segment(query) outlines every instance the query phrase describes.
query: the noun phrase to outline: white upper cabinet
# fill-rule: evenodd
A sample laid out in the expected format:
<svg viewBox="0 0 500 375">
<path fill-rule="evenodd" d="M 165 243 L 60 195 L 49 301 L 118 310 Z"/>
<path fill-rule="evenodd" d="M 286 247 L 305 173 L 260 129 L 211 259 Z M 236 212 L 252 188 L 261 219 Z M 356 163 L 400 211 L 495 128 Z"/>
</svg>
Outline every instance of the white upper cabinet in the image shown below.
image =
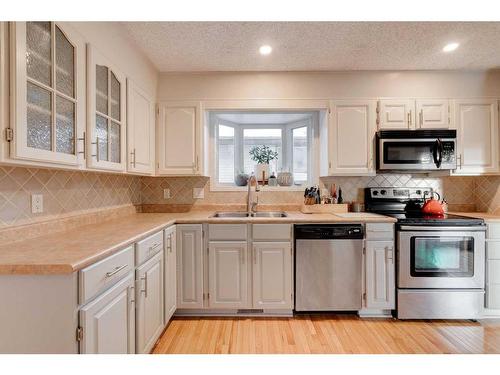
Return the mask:
<svg viewBox="0 0 500 375">
<path fill-rule="evenodd" d="M 179 103 L 164 103 L 160 105 L 158 127 L 157 153 L 158 161 L 158 173 L 164 175 L 197 175 L 202 173 L 201 146 L 201 135 L 202 131 L 200 118 L 201 114 L 199 103 L 193 102 L 181 102 Z"/>
<path fill-rule="evenodd" d="M 154 108 L 155 110 L 154 100 L 131 80 L 127 78 L 127 144 L 128 158 L 127 171 L 132 173 L 145 174 L 154 174 L 155 152 L 155 121 Z"/>
<path fill-rule="evenodd" d="M 415 104 L 414 100 L 398 99 L 385 99 L 377 101 L 377 118 L 378 128 L 381 130 L 397 130 L 414 129 L 415 125 Z"/>
<path fill-rule="evenodd" d="M 462 100 L 455 100 L 454 106 L 455 108 L 455 119 L 457 130 L 458 152 L 457 150 L 458 164 L 454 174 L 472 174 L 495 173 L 499 171 L 498 158 L 498 105 L 496 100 L 484 99 L 478 99 Z"/>
<path fill-rule="evenodd" d="M 403 130 L 426 129 L 446 129 L 451 128 L 450 103 L 448 99 L 420 99 L 416 100 L 410 99 L 380 99 L 377 104 L 377 122 L 379 130 Z"/>
<path fill-rule="evenodd" d="M 84 163 L 85 99 L 85 43 L 79 34 L 66 24 L 53 22 L 12 22 L 10 30 L 11 40 L 11 76 L 12 108 L 11 115 L 10 158 L 59 164 L 77 167 Z"/>
<path fill-rule="evenodd" d="M 448 129 L 451 125 L 451 113 L 449 100 L 445 99 L 424 99 L 416 101 L 416 110 L 417 116 L 416 129 Z"/>
<path fill-rule="evenodd" d="M 374 139 L 376 128 L 376 123 L 375 119 L 376 111 L 376 102 L 372 100 L 344 100 L 340 101 L 333 101 L 331 105 L 329 150 L 330 160 L 329 175 L 349 175 L 353 176 L 370 175 L 375 175 L 374 154 Z"/>
<path fill-rule="evenodd" d="M 116 171 L 126 171 L 126 165 L 126 115 L 125 111 L 126 85 L 125 77 L 108 59 L 88 43 L 87 48 L 87 116 L 88 128 L 87 141 L 88 159 L 87 167 L 94 169 L 100 169 Z"/>
</svg>

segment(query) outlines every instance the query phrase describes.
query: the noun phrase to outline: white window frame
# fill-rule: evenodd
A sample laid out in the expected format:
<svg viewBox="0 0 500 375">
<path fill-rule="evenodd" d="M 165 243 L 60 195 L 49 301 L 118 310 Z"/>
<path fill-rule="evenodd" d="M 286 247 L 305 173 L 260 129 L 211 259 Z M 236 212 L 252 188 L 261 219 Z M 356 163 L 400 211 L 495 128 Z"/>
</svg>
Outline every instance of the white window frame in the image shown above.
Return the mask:
<svg viewBox="0 0 500 375">
<path fill-rule="evenodd" d="M 282 145 L 283 159 L 282 168 L 293 173 L 293 142 L 292 135 L 293 129 L 299 128 L 307 126 L 308 148 L 308 180 L 300 185 L 293 185 L 288 187 L 282 186 L 273 187 L 268 185 L 264 186 L 264 190 L 273 191 L 302 191 L 306 185 L 312 185 L 317 184 L 318 179 L 317 168 L 315 168 L 318 159 L 313 151 L 316 140 L 319 134 L 319 118 L 318 113 L 313 112 L 310 118 L 283 125 L 277 124 L 239 124 L 217 118 L 217 115 L 227 111 L 223 111 L 212 110 L 208 112 L 208 119 L 210 142 L 210 155 L 212 155 L 210 165 L 210 187 L 211 191 L 235 191 L 246 190 L 247 186 L 240 187 L 233 184 L 219 183 L 219 171 L 218 167 L 219 163 L 218 144 L 218 126 L 221 125 L 234 128 L 235 150 L 235 157 L 234 172 L 235 174 L 242 169 L 244 163 L 243 156 L 243 133 L 244 129 L 266 128 L 267 129 L 282 129 Z M 273 171 L 277 173 L 280 171 Z"/>
</svg>

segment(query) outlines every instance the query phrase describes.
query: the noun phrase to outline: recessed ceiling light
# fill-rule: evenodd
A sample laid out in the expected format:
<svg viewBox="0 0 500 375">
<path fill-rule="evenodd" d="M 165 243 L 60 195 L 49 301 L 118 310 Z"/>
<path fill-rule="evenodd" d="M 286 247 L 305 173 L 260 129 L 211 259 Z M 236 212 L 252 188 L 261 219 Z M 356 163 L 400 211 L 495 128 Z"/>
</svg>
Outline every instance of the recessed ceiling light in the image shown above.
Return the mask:
<svg viewBox="0 0 500 375">
<path fill-rule="evenodd" d="M 262 55 L 269 55 L 272 51 L 272 47 L 268 45 L 262 45 L 259 49 L 259 53 Z"/>
<path fill-rule="evenodd" d="M 459 43 L 453 42 L 454 43 L 450 43 L 444 46 L 443 51 L 444 52 L 451 52 L 455 50 L 459 47 Z"/>
</svg>

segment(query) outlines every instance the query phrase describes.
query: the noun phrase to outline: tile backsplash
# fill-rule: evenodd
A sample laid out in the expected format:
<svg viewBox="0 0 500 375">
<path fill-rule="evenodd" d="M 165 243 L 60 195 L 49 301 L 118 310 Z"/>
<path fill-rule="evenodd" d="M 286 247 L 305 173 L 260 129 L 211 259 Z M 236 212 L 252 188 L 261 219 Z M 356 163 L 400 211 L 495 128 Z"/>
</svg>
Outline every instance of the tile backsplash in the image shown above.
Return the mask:
<svg viewBox="0 0 500 375">
<path fill-rule="evenodd" d="M 363 190 L 366 187 L 399 186 L 404 187 L 431 187 L 440 194 L 444 193 L 444 197 L 449 203 L 458 204 L 472 204 L 472 196 L 474 189 L 474 177 L 429 177 L 425 175 L 395 174 L 380 174 L 372 177 L 330 177 L 322 178 L 320 184 L 322 188 L 328 188 L 333 183 L 342 188 L 344 201 L 364 201 Z M 210 191 L 209 177 L 168 177 L 164 178 L 154 177 L 142 177 L 141 182 L 141 200 L 143 204 L 185 204 L 189 205 L 224 204 L 242 204 L 246 202 L 246 192 L 230 191 Z M 276 205 L 285 204 L 302 204 L 303 196 L 303 191 L 268 191 L 264 188 L 259 194 L 259 203 Z M 193 188 L 204 188 L 204 199 L 193 198 Z M 170 189 L 170 199 L 163 199 L 163 189 Z"/>
<path fill-rule="evenodd" d="M 209 177 L 144 177 L 102 173 L 1 166 L 0 171 L 0 228 L 10 227 L 118 207 L 146 204 L 163 204 L 198 206 L 246 203 L 246 192 L 236 191 L 210 191 Z M 363 201 L 363 187 L 397 186 L 420 187 L 429 186 L 439 192 L 450 204 L 474 206 L 477 210 L 500 214 L 500 176 L 462 177 L 430 177 L 426 175 L 396 174 L 382 174 L 371 177 L 330 177 L 322 178 L 320 183 L 322 188 L 327 188 L 333 183 L 342 188 L 344 201 Z M 263 205 L 297 205 L 302 203 L 303 191 L 267 191 L 263 189 L 259 194 L 259 203 Z M 44 213 L 39 214 L 31 214 L 31 197 L 32 193 L 43 194 Z M 193 188 L 203 188 L 204 198 L 200 199 L 193 198 Z M 163 199 L 163 189 L 170 189 L 170 199 Z"/>
<path fill-rule="evenodd" d="M 90 172 L 71 171 L 1 166 L 0 171 L 0 228 L 10 226 L 27 224 L 66 216 L 122 206 L 140 204 L 140 177 Z M 33 193 L 43 195 L 43 213 L 31 214 L 31 197 Z"/>
</svg>

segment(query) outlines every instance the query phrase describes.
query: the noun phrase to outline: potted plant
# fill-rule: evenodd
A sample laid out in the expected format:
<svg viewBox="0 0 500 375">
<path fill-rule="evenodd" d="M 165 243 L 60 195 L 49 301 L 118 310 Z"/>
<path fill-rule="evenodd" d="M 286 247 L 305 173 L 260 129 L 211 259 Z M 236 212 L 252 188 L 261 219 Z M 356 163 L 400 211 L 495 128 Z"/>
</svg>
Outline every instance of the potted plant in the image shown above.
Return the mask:
<svg viewBox="0 0 500 375">
<path fill-rule="evenodd" d="M 263 182 L 267 181 L 270 175 L 270 171 L 269 164 L 272 160 L 278 159 L 278 153 L 270 149 L 270 147 L 264 145 L 262 146 L 254 146 L 249 152 L 250 155 L 253 161 L 257 162 L 255 168 L 255 172 L 257 180 Z"/>
</svg>

